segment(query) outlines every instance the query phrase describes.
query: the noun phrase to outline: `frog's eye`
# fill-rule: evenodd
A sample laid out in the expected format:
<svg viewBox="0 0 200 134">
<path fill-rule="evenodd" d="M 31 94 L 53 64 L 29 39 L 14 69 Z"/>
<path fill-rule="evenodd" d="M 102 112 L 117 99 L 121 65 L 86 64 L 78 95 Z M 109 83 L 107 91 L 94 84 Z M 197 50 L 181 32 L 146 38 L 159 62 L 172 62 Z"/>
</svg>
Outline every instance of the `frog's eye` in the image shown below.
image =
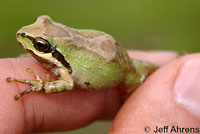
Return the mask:
<svg viewBox="0 0 200 134">
<path fill-rule="evenodd" d="M 34 41 L 34 45 L 35 49 L 41 52 L 48 53 L 52 51 L 50 43 L 46 40 L 40 37 L 36 37 Z"/>
</svg>

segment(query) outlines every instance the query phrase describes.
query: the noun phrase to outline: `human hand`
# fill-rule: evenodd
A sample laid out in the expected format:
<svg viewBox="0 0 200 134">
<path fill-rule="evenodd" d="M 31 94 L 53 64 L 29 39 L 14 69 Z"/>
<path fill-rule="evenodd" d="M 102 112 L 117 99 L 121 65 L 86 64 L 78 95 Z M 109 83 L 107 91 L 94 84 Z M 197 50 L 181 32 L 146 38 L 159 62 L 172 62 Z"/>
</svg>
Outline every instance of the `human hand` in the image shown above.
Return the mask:
<svg viewBox="0 0 200 134">
<path fill-rule="evenodd" d="M 1 80 L 0 99 L 1 103 L 0 110 L 0 133 L 23 133 L 49 131 L 47 132 L 56 131 L 67 131 L 79 128 L 99 119 L 112 119 L 118 111 L 122 100 L 120 95 L 117 89 L 113 89 L 102 91 L 93 91 L 77 90 L 55 94 L 32 93 L 17 101 L 12 97 L 28 87 L 27 85 L 16 83 L 10 84 L 5 81 L 7 77 L 12 77 L 28 79 L 34 79 L 31 75 L 24 70 L 28 67 L 31 67 L 35 72 L 44 76 L 47 72 L 38 62 L 31 58 L 18 58 L 16 59 L 4 59 L 0 60 L 1 64 Z M 165 84 L 156 82 L 156 77 L 159 82 L 163 77 L 163 79 L 167 78 L 166 85 L 169 86 L 167 83 L 175 80 L 167 77 L 170 73 L 170 72 L 177 71 L 179 62 L 175 60 L 174 63 L 172 60 L 176 58 L 176 54 L 167 52 L 154 52 L 146 53 L 138 51 L 130 54 L 139 59 L 148 60 L 163 66 L 157 71 L 162 73 L 155 73 L 143 84 L 138 89 L 130 98 L 118 113 L 109 131 L 111 133 L 124 133 L 129 132 L 133 133 L 144 132 L 144 127 L 146 126 L 155 127 L 155 125 L 161 126 L 161 124 L 166 123 L 166 125 L 174 123 L 175 124 L 179 123 L 186 126 L 193 121 L 193 127 L 197 126 L 200 121 L 191 115 L 183 108 L 176 104 L 172 96 L 172 89 L 162 88 Z M 161 71 L 168 66 L 172 67 L 171 63 L 177 65 L 172 70 L 168 70 L 168 75 Z M 169 118 L 169 113 L 173 117 L 180 117 L 178 118 Z M 188 122 L 186 123 L 180 122 L 181 119 Z M 172 62 L 167 65 L 164 65 L 170 61 Z M 158 78 L 159 74 L 163 76 Z M 168 105 L 168 112 L 166 109 Z M 174 108 L 171 111 L 170 108 Z M 187 121 L 191 120 L 191 122 Z M 149 98 L 142 98 L 147 97 Z"/>
</svg>

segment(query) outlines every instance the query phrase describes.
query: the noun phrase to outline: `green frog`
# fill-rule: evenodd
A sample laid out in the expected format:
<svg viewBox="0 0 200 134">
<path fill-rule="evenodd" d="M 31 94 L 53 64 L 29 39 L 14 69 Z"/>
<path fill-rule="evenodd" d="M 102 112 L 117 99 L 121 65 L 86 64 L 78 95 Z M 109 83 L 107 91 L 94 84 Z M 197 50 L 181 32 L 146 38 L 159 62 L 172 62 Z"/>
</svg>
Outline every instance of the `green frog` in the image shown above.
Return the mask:
<svg viewBox="0 0 200 134">
<path fill-rule="evenodd" d="M 7 82 L 19 82 L 29 84 L 30 88 L 20 93 L 14 97 L 17 100 L 26 94 L 32 92 L 55 93 L 72 90 L 78 88 L 91 91 L 96 90 L 103 90 L 120 86 L 125 90 L 125 96 L 129 96 L 150 74 L 158 68 L 158 66 L 148 62 L 135 59 L 131 59 L 128 55 L 126 50 L 121 47 L 119 43 L 111 35 L 95 30 L 83 30 L 75 29 L 53 21 L 48 15 L 43 15 L 38 17 L 34 23 L 30 25 L 22 27 L 16 34 L 17 39 L 20 45 L 38 61 L 41 65 L 50 70 L 51 74 L 57 79 L 55 81 L 44 80 L 37 74 L 32 69 L 28 68 L 27 71 L 31 73 L 35 76 L 35 80 L 28 80 L 12 78 L 7 78 Z"/>
</svg>

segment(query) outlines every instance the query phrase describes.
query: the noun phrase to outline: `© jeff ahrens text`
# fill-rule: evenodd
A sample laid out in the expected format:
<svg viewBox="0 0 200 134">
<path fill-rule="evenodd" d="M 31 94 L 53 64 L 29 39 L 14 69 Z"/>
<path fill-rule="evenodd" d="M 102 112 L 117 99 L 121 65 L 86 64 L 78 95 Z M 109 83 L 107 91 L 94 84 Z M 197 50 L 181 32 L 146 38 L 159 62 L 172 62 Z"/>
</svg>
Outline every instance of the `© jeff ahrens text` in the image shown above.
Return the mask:
<svg viewBox="0 0 200 134">
<path fill-rule="evenodd" d="M 153 131 L 155 133 L 199 133 L 200 131 L 200 129 L 196 127 L 187 127 L 173 126 L 161 126 L 163 127 L 159 126 L 156 126 Z"/>
</svg>

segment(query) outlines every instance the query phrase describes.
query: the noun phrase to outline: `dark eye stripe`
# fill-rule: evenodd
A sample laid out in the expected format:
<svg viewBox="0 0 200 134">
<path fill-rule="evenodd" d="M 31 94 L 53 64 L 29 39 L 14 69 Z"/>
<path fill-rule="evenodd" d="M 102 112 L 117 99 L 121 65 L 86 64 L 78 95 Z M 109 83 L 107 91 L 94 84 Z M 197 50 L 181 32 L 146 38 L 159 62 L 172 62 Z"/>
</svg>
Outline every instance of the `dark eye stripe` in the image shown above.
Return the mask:
<svg viewBox="0 0 200 134">
<path fill-rule="evenodd" d="M 70 65 L 65 59 L 63 55 L 58 51 L 55 49 L 52 54 L 53 57 L 57 59 L 57 60 L 61 62 L 62 65 L 66 67 L 69 71 L 70 75 L 72 73 L 72 69 Z"/>
<path fill-rule="evenodd" d="M 56 51 L 56 47 L 51 47 L 50 51 L 51 50 L 50 52 L 52 52 L 52 56 L 57 59 L 57 60 L 61 62 L 62 65 L 66 67 L 69 71 L 70 75 L 72 73 L 72 69 L 70 65 L 65 59 L 63 55 L 57 50 Z M 27 38 L 32 41 L 33 44 L 35 44 L 35 38 L 31 37 L 32 36 L 27 35 L 24 33 L 18 33 L 17 37 L 19 35 L 20 35 Z M 44 41 L 45 41 L 50 44 L 48 41 L 42 38 L 40 38 Z M 39 38 L 41 37 L 36 37 Z"/>
<path fill-rule="evenodd" d="M 32 43 L 35 39 L 34 38 L 30 36 L 25 34 L 26 33 L 18 33 L 17 36 L 20 35 L 23 37 L 25 37 L 32 41 Z"/>
<path fill-rule="evenodd" d="M 24 33 L 18 33 L 17 36 L 20 35 L 23 37 L 25 37 L 32 41 L 33 45 L 34 43 L 34 48 L 39 51 L 41 52 L 48 53 L 52 51 L 53 51 L 53 47 L 52 49 L 50 42 L 49 44 L 48 40 L 44 39 L 40 37 L 37 37 L 35 38 L 31 36 L 27 35 Z"/>
</svg>

